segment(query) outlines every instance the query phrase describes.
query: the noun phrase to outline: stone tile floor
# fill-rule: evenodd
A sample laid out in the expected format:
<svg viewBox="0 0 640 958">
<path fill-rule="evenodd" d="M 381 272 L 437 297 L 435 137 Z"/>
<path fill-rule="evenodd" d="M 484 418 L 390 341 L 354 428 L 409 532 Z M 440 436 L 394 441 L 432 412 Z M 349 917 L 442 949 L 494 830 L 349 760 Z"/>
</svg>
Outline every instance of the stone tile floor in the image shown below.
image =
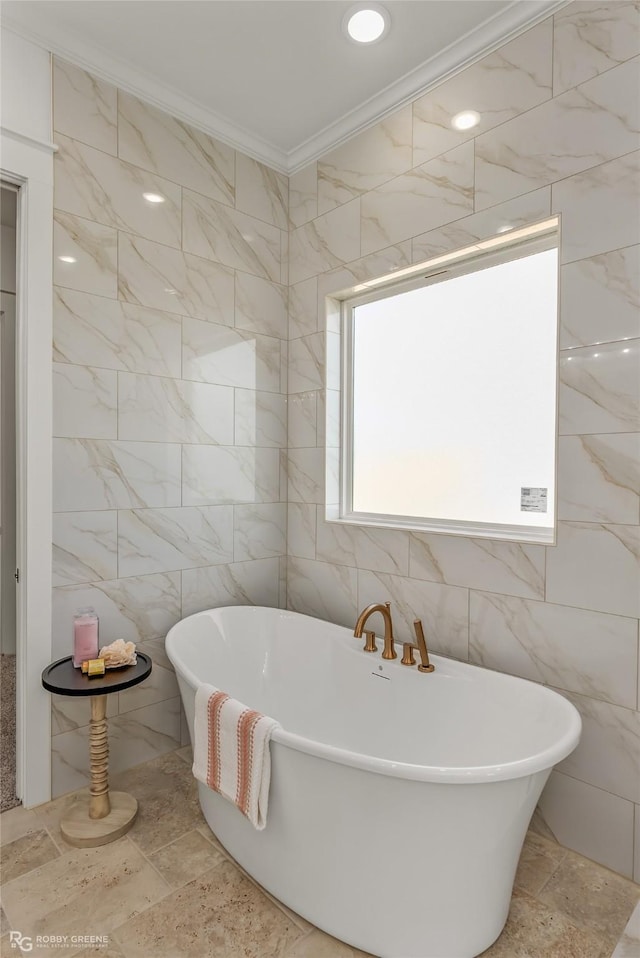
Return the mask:
<svg viewBox="0 0 640 958">
<path fill-rule="evenodd" d="M 97 954 L 105 958 L 366 958 L 363 953 L 324 934 L 271 898 L 240 869 L 216 840 L 202 817 L 190 768 L 190 749 L 184 748 L 112 777 L 111 786 L 132 792 L 140 802 L 139 817 L 128 835 L 111 844 L 95 849 L 73 849 L 60 837 L 59 822 L 73 795 L 65 796 L 31 811 L 16 807 L 0 817 L 2 900 L 0 958 L 21 954 L 11 946 L 9 930 L 28 935 L 108 935 L 107 947 L 33 948 L 30 956 L 75 955 L 81 958 Z M 639 886 L 530 831 L 526 840 L 516 880 L 509 919 L 501 936 L 482 958 L 610 958 L 640 897 Z"/>
</svg>

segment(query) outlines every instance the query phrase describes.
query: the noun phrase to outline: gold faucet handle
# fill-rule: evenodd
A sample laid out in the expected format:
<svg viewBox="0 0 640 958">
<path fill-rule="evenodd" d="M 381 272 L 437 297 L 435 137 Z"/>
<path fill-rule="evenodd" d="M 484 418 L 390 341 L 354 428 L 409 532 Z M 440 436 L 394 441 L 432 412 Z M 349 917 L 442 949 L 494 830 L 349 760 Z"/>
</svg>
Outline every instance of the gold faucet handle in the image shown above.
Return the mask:
<svg viewBox="0 0 640 958">
<path fill-rule="evenodd" d="M 418 666 L 418 671 L 425 673 L 429 673 L 435 671 L 435 666 L 430 664 L 424 632 L 421 620 L 417 619 L 414 622 L 414 629 L 417 641 L 417 647 L 421 658 L 421 662 Z"/>
<path fill-rule="evenodd" d="M 415 648 L 414 644 L 408 643 L 403 643 L 403 656 L 401 660 L 401 665 L 411 666 L 415 665 L 416 661 L 413 653 Z"/>
<path fill-rule="evenodd" d="M 377 646 L 375 641 L 376 635 L 374 631 L 365 630 L 365 644 L 363 648 L 364 652 L 377 652 Z"/>
</svg>

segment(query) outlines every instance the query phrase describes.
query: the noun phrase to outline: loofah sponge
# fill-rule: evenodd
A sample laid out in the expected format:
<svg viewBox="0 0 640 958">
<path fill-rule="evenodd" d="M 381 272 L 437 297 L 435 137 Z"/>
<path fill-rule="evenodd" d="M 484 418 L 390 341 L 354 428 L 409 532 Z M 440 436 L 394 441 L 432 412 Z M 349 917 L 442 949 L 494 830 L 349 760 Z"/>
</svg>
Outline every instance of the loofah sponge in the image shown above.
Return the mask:
<svg viewBox="0 0 640 958">
<path fill-rule="evenodd" d="M 99 653 L 99 657 L 104 659 L 106 668 L 117 668 L 122 666 L 136 664 L 137 658 L 134 643 L 119 639 L 102 648 Z"/>
</svg>

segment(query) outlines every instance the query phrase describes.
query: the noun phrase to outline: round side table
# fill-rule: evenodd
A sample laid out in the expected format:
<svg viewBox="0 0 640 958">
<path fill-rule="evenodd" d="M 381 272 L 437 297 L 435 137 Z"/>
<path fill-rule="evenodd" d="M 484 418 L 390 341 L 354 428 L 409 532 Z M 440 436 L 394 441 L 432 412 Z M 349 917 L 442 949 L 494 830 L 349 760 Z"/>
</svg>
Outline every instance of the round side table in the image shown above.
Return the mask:
<svg viewBox="0 0 640 958">
<path fill-rule="evenodd" d="M 50 692 L 62 695 L 91 697 L 90 743 L 90 758 L 91 780 L 89 794 L 78 798 L 60 824 L 64 839 L 75 847 L 91 847 L 106 844 L 125 834 L 134 822 L 138 808 L 136 798 L 125 792 L 109 792 L 108 775 L 108 738 L 106 714 L 106 695 L 133 687 L 147 678 L 152 671 L 152 662 L 147 654 L 137 651 L 137 664 L 107 671 L 104 676 L 90 678 L 72 665 L 72 656 L 63 658 L 47 666 L 42 673 L 42 685 Z"/>
</svg>

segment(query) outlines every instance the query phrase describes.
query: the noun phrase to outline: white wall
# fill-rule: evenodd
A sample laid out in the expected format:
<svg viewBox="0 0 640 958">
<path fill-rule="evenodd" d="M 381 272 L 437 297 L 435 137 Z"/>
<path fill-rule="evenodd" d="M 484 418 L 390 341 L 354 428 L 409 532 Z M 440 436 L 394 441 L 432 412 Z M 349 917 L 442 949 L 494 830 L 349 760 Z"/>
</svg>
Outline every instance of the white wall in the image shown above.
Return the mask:
<svg viewBox="0 0 640 958">
<path fill-rule="evenodd" d="M 5 28 L 1 36 L 1 77 L 0 120 L 3 130 L 9 130 L 40 141 L 51 142 L 51 58 L 49 53 Z"/>
</svg>

